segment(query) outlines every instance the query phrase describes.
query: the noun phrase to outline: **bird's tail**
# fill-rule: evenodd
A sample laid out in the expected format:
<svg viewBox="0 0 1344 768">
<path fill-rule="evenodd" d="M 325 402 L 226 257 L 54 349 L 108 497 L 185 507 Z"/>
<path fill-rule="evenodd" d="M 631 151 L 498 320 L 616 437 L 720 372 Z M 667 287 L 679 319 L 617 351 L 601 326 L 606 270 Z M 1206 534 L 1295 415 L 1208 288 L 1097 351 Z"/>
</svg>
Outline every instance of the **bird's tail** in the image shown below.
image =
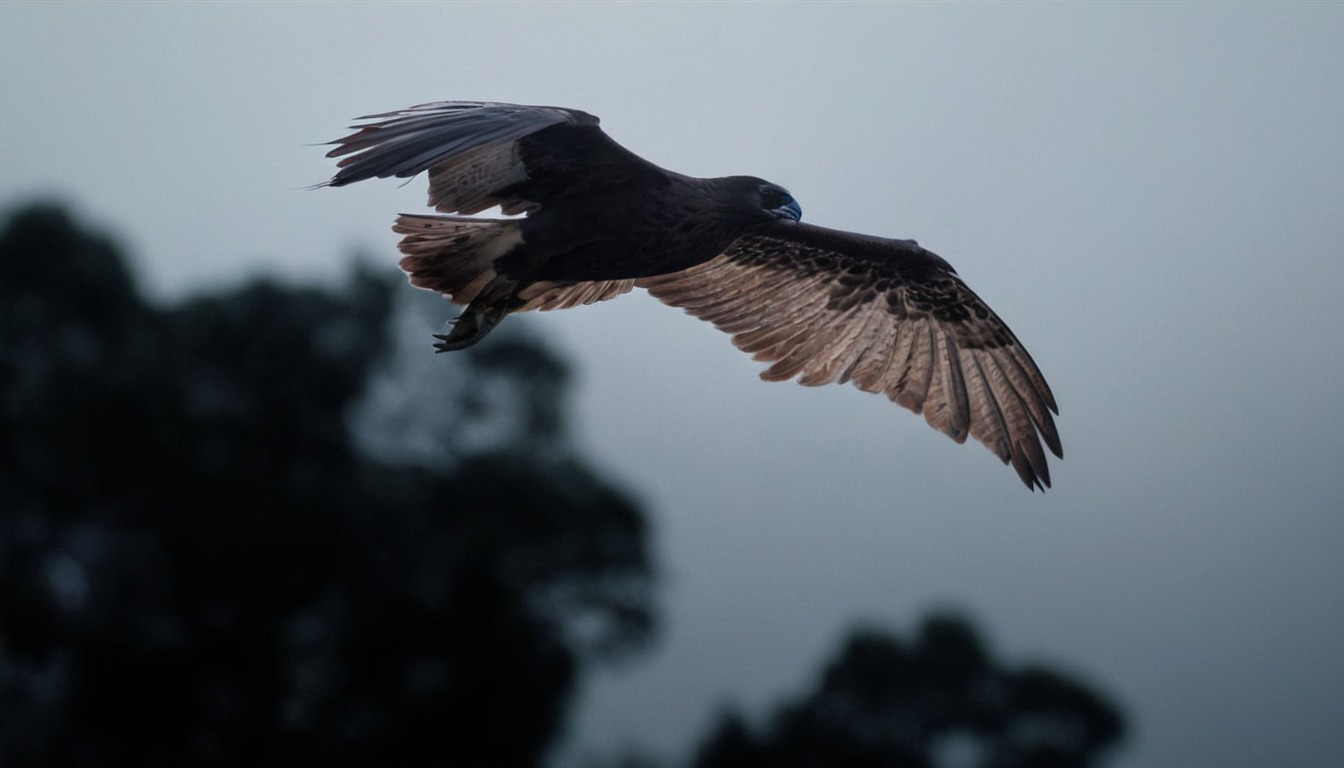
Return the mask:
<svg viewBox="0 0 1344 768">
<path fill-rule="evenodd" d="M 523 242 L 518 221 L 447 216 L 400 214 L 392 230 L 404 236 L 398 247 L 404 255 L 400 262 L 412 285 L 444 294 L 458 305 L 470 304 L 497 275 L 494 266 L 494 261 Z"/>
<path fill-rule="evenodd" d="M 447 334 L 435 336 L 441 340 L 436 346 L 440 351 L 466 348 L 480 340 L 511 311 L 517 286 L 516 282 L 497 273 L 494 267 L 496 259 L 523 243 L 518 221 L 428 215 L 401 214 L 392 229 L 404 236 L 398 247 L 404 255 L 399 266 L 408 273 L 412 285 L 444 294 L 454 302 L 467 307 Z"/>
</svg>

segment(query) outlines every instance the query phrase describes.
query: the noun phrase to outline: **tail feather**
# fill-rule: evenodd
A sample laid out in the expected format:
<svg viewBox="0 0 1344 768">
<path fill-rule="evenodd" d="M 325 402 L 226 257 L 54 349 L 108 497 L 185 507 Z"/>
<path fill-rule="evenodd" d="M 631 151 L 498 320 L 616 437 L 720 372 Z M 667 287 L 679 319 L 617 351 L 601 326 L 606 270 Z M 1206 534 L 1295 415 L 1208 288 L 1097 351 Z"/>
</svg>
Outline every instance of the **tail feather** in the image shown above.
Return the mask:
<svg viewBox="0 0 1344 768">
<path fill-rule="evenodd" d="M 497 273 L 495 261 L 524 243 L 519 220 L 469 218 L 460 216 L 401 214 L 392 229 L 403 236 L 398 247 L 404 255 L 400 263 L 412 285 L 446 295 L 455 303 L 466 307 L 449 332 L 437 336 L 439 351 L 465 348 L 479 341 L 508 314 L 521 311 L 563 309 L 613 298 L 631 290 L 635 282 L 634 278 L 576 282 L 535 281 Z"/>
<path fill-rule="evenodd" d="M 499 277 L 494 268 L 495 260 L 523 242 L 517 221 L 444 216 L 401 214 L 392 229 L 404 236 L 398 247 L 404 255 L 400 263 L 401 268 L 408 273 L 411 285 L 448 295 L 455 304 L 463 305 L 472 302 L 483 288 Z"/>
</svg>

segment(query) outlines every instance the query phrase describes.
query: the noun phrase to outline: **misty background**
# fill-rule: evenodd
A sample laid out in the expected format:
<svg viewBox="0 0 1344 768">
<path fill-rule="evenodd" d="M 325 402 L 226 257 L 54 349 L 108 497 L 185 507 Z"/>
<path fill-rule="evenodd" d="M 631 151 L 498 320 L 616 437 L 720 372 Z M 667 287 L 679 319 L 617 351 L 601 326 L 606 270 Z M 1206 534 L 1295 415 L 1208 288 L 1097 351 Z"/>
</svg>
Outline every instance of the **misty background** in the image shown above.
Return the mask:
<svg viewBox="0 0 1344 768">
<path fill-rule="evenodd" d="M 1030 348 L 1060 400 L 1065 459 L 1053 466 L 1054 489 L 1031 495 L 981 446 L 957 446 L 900 408 L 849 388 L 811 389 L 756 380 L 760 368 L 711 327 L 642 295 L 530 319 L 546 346 L 573 363 L 572 438 L 591 462 L 645 503 L 659 576 L 660 627 L 649 651 L 585 679 L 557 763 L 574 764 L 632 746 L 679 755 L 708 727 L 722 703 L 759 718 L 782 698 L 802 695 L 857 621 L 908 633 L 933 608 L 972 616 L 1003 660 L 1045 660 L 1116 697 L 1131 724 L 1115 765 L 1336 766 L 1344 755 L 1344 622 L 1340 456 L 1341 321 L 1344 98 L 1344 9 L 1329 4 L 621 5 L 76 5 L 0 4 L 0 85 L 5 97 L 0 209 L 55 197 L 126 247 L 143 290 L 161 302 L 240 285 L 257 274 L 337 286 L 353 258 L 395 274 L 394 213 L 424 208 L 421 181 L 308 191 L 333 172 L 317 143 L 339 137 L 352 117 L 442 98 L 483 99 L 572 106 L 597 114 L 615 140 L 656 163 L 692 175 L 754 174 L 789 187 L 811 223 L 917 240 L 950 261 Z"/>
</svg>

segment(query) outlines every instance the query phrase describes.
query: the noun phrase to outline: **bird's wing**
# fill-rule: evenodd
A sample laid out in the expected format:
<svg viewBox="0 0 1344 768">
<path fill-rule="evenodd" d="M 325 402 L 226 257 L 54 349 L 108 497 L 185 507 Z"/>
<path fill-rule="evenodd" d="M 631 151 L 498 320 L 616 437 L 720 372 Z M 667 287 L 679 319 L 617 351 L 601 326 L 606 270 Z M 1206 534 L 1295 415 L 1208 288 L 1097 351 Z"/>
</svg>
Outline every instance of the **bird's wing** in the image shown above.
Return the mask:
<svg viewBox="0 0 1344 768">
<path fill-rule="evenodd" d="M 333 142 L 327 157 L 341 157 L 337 174 L 325 185 L 341 186 L 369 178 L 407 178 L 429 171 L 429 205 L 445 213 L 471 214 L 499 205 L 506 214 L 529 212 L 549 204 L 564 195 L 583 195 L 587 189 L 609 189 L 619 184 L 662 179 L 662 170 L 613 142 L 598 126 L 598 118 L 576 109 L 483 102 L 444 101 L 358 118 L 374 122 L 353 126 L 355 132 Z"/>
<path fill-rule="evenodd" d="M 533 283 L 520 290 L 519 297 L 524 303 L 512 311 L 526 311 L 535 309 L 543 311 L 572 308 L 576 306 L 590 304 L 614 298 L 632 290 L 636 284 L 634 279 L 588 281 L 571 284 L 563 284 L 544 281 Z"/>
<path fill-rule="evenodd" d="M 911 241 L 881 239 L 789 222 L 778 222 L 752 230 L 712 260 L 679 272 L 639 280 L 635 283 L 665 303 L 676 306 L 732 335 L 735 346 L 772 365 L 760 375 L 767 380 L 797 379 L 804 386 L 850 381 L 864 391 L 885 393 L 893 401 L 925 417 L 929 424 L 961 443 L 970 434 L 1013 468 L 1029 488 L 1049 487 L 1050 479 L 1042 442 L 1062 458 L 1062 446 L 1051 413 L 1059 413 L 1053 395 L 1034 361 L 1004 322 L 965 284 L 945 261 Z"/>
</svg>

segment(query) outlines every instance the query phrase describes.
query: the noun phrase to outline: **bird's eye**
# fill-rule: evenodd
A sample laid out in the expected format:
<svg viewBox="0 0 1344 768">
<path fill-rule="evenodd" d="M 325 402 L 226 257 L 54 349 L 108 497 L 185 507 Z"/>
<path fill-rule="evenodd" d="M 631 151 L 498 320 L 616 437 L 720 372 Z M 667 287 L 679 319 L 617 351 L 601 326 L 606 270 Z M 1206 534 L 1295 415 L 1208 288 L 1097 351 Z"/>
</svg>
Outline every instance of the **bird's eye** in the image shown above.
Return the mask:
<svg viewBox="0 0 1344 768">
<path fill-rule="evenodd" d="M 759 189 L 763 206 L 768 209 L 778 207 L 787 203 L 791 197 L 779 188 L 768 185 L 762 185 Z"/>
</svg>

